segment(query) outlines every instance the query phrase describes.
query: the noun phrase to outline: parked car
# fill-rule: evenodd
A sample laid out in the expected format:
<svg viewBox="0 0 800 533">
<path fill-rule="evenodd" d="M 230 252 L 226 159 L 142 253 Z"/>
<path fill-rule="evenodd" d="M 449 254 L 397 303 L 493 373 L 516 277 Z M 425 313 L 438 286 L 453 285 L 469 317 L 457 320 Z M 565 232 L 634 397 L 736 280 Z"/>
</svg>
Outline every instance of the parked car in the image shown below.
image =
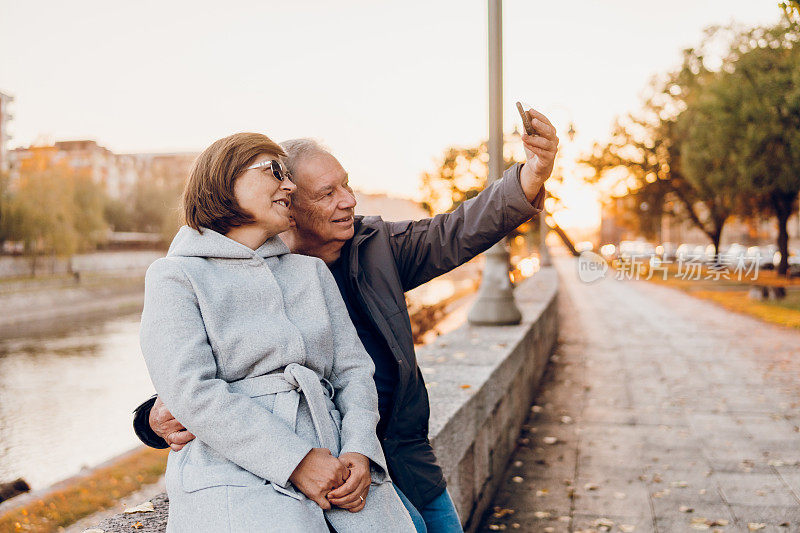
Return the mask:
<svg viewBox="0 0 800 533">
<path fill-rule="evenodd" d="M 689 259 L 696 262 L 705 262 L 709 259 L 706 254 L 707 247 L 703 245 L 696 245 L 692 250 L 689 255 Z"/>
<path fill-rule="evenodd" d="M 746 260 L 747 248 L 737 243 L 734 243 L 722 249 L 719 255 L 720 263 L 727 265 L 735 266 L 741 264 L 746 264 Z"/>
<path fill-rule="evenodd" d="M 693 250 L 695 246 L 691 244 L 683 243 L 677 247 L 675 254 L 677 260 L 682 262 L 689 261 Z"/>
<path fill-rule="evenodd" d="M 668 242 L 664 242 L 663 244 L 656 247 L 656 252 L 662 261 L 668 262 L 672 262 L 676 259 L 677 247 L 674 243 Z"/>
<path fill-rule="evenodd" d="M 744 259 L 746 266 L 756 265 L 758 269 L 770 269 L 774 268 L 772 262 L 774 254 L 773 245 L 769 246 L 752 246 L 747 249 Z"/>
<path fill-rule="evenodd" d="M 797 249 L 789 249 L 788 265 L 791 266 L 800 265 L 800 254 Z M 781 260 L 781 251 L 776 251 L 773 256 L 773 260 L 772 261 L 774 268 L 778 268 Z"/>
<path fill-rule="evenodd" d="M 636 241 L 621 241 L 619 247 L 619 257 L 622 259 L 643 260 L 648 259 L 656 255 L 655 247 L 652 244 L 642 240 L 638 240 Z"/>
</svg>

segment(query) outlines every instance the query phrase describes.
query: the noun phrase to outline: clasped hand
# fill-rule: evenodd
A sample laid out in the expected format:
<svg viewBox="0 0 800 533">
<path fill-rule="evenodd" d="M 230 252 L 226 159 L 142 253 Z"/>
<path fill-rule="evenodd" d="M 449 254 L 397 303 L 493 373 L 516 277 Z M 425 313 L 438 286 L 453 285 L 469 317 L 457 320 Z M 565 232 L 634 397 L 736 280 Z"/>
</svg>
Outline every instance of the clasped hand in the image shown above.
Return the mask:
<svg viewBox="0 0 800 533">
<path fill-rule="evenodd" d="M 335 458 L 327 448 L 313 448 L 298 465 L 290 477 L 290 481 L 304 494 L 325 510 L 330 509 L 332 505 L 346 509 L 352 512 L 358 512 L 364 508 L 371 480 L 368 457 L 358 453 L 345 453 Z M 178 451 L 196 437 L 176 420 L 158 396 L 152 407 L 149 418 L 150 426 L 156 434 L 164 439 L 173 451 Z"/>
<path fill-rule="evenodd" d="M 358 512 L 364 508 L 371 481 L 368 458 L 361 454 L 353 452 L 341 454 L 339 458 L 334 457 L 327 448 L 313 448 L 297 466 L 289 479 L 302 493 L 315 502 L 325 511 L 334 506 L 346 509 L 351 512 Z"/>
</svg>

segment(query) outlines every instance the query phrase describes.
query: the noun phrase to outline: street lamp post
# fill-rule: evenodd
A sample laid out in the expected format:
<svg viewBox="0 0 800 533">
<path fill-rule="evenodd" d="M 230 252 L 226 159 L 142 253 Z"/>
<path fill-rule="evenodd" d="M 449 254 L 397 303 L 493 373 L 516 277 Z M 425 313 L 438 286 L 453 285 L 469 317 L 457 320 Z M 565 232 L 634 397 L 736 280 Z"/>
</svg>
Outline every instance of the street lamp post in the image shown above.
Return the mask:
<svg viewBox="0 0 800 533">
<path fill-rule="evenodd" d="M 514 300 L 513 289 L 509 275 L 509 256 L 506 240 L 503 239 L 484 253 L 485 261 L 481 285 L 477 299 L 468 314 L 468 319 L 471 324 L 492 325 L 501 325 L 518 324 L 521 320 L 521 314 Z M 488 0 L 489 88 L 489 183 L 501 178 L 504 169 L 503 148 L 502 91 L 502 0 Z"/>
<path fill-rule="evenodd" d="M 549 232 L 549 228 L 546 221 L 547 215 L 546 209 L 543 209 L 539 216 L 539 220 L 540 240 L 539 249 L 540 267 L 545 267 L 552 266 L 552 260 L 546 242 L 546 238 Z"/>
</svg>

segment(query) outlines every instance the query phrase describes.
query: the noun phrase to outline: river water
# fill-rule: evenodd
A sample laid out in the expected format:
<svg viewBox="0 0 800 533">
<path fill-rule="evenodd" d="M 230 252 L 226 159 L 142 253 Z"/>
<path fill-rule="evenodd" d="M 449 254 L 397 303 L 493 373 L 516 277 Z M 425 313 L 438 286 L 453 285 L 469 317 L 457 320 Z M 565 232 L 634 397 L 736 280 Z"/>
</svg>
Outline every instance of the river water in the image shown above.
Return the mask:
<svg viewBox="0 0 800 533">
<path fill-rule="evenodd" d="M 0 482 L 23 477 L 35 491 L 78 473 L 82 468 L 95 466 L 141 444 L 132 432 L 132 410 L 154 392 L 140 351 L 138 337 L 140 312 L 120 316 L 76 318 L 39 325 L 29 332 L 0 337 Z M 450 297 L 472 272 L 457 279 L 437 279 L 411 292 L 410 300 L 426 305 Z"/>
<path fill-rule="evenodd" d="M 97 320 L 64 328 L 62 323 L 54 323 L 49 330 L 35 336 L 0 339 L 0 482 L 22 477 L 36 490 L 79 472 L 81 468 L 98 464 L 135 447 L 139 442 L 131 429 L 133 408 L 152 394 L 153 389 L 138 346 L 139 313 L 124 316 Z"/>
</svg>

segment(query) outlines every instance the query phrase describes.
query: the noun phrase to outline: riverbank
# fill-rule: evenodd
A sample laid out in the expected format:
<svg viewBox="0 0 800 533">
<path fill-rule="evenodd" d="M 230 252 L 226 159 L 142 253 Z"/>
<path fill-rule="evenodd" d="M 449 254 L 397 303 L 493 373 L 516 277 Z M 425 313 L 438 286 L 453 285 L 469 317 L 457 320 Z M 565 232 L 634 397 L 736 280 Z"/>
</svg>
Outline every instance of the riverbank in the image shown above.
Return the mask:
<svg viewBox="0 0 800 533">
<path fill-rule="evenodd" d="M 36 335 L 44 331 L 58 334 L 53 328 L 65 331 L 85 323 L 89 323 L 97 319 L 123 315 L 139 311 L 143 303 L 144 279 L 144 270 L 135 270 L 84 274 L 77 280 L 72 276 L 60 275 L 29 279 L 5 280 L 0 283 L 0 308 L 6 311 L 0 315 L 0 338 L 6 339 Z"/>
<path fill-rule="evenodd" d="M 100 509 L 123 511 L 119 507 L 120 499 L 137 492 L 160 486 L 166 463 L 167 451 L 139 447 L 119 457 L 110 460 L 92 469 L 60 482 L 49 488 L 18 496 L 0 505 L 0 531 L 41 533 L 62 530 L 88 516 L 93 516 Z"/>
</svg>

